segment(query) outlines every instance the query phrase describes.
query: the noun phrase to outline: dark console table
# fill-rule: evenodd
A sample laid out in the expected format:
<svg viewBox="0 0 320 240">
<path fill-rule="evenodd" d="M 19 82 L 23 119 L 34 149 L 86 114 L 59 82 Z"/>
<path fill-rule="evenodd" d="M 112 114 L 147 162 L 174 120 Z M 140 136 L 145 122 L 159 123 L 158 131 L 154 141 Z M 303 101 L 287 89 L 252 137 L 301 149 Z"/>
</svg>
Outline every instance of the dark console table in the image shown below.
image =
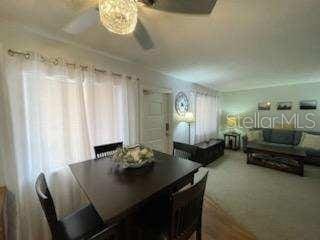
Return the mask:
<svg viewBox="0 0 320 240">
<path fill-rule="evenodd" d="M 210 139 L 209 141 L 205 141 L 194 145 L 197 147 L 196 160 L 198 162 L 204 165 L 207 165 L 215 160 L 224 154 L 224 152 L 225 144 L 223 140 L 217 139 Z"/>
</svg>

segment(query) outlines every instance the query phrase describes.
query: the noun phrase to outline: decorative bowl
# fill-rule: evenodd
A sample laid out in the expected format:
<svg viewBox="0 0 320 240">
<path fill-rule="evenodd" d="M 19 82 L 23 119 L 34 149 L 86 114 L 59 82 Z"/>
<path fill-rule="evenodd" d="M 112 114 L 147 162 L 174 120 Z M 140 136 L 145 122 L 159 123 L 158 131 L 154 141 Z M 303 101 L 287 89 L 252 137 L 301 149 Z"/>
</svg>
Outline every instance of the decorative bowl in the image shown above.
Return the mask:
<svg viewBox="0 0 320 240">
<path fill-rule="evenodd" d="M 141 145 L 137 145 L 129 147 L 119 148 L 118 148 L 113 156 L 113 159 L 115 163 L 116 163 L 123 168 L 138 168 L 149 165 L 154 162 L 154 155 L 152 149 L 145 147 Z"/>
</svg>

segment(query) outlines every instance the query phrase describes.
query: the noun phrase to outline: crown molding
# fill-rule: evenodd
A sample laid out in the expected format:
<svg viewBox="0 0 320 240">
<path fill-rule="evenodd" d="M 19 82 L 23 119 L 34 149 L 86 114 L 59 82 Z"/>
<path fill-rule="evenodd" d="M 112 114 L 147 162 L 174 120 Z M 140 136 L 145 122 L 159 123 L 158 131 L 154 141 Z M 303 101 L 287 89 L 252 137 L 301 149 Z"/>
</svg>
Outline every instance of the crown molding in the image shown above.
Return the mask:
<svg viewBox="0 0 320 240">
<path fill-rule="evenodd" d="M 241 88 L 229 90 L 224 90 L 217 88 L 216 87 L 217 91 L 218 91 L 222 93 L 230 93 L 239 91 L 243 91 L 259 89 L 269 88 L 278 87 L 291 86 L 295 85 L 299 85 L 315 83 L 320 83 L 320 78 L 319 80 L 315 80 L 301 81 L 296 81 L 287 83 L 271 84 L 267 84 L 259 86 L 255 86 L 246 88 Z"/>
</svg>

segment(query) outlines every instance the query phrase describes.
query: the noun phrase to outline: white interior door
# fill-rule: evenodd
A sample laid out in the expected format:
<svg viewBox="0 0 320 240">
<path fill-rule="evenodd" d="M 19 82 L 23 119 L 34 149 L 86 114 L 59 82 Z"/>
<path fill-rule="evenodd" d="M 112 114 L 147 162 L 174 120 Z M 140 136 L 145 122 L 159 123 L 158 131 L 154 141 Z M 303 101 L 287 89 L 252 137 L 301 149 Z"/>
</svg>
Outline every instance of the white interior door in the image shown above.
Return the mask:
<svg viewBox="0 0 320 240">
<path fill-rule="evenodd" d="M 167 153 L 169 152 L 169 138 L 170 134 L 169 125 L 170 124 L 168 102 L 168 94 L 162 93 L 152 92 L 154 91 L 143 90 L 142 109 L 141 140 L 142 144 L 156 150 Z"/>
</svg>

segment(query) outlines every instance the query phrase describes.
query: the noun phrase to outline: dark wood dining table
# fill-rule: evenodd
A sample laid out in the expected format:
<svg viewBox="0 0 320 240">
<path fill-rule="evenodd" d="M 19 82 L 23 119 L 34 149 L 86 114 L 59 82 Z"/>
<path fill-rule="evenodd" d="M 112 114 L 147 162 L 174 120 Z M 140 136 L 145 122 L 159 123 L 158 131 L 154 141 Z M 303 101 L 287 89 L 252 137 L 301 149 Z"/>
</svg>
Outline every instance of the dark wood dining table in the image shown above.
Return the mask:
<svg viewBox="0 0 320 240">
<path fill-rule="evenodd" d="M 123 169 L 116 164 L 109 158 L 90 160 L 70 165 L 72 173 L 89 200 L 106 224 L 111 224 L 122 220 L 131 214 L 138 211 L 148 202 L 164 194 L 169 194 L 188 184 L 193 182 L 194 175 L 202 165 L 198 163 L 159 152 L 154 151 L 155 161 L 153 165 L 137 169 Z"/>
</svg>

